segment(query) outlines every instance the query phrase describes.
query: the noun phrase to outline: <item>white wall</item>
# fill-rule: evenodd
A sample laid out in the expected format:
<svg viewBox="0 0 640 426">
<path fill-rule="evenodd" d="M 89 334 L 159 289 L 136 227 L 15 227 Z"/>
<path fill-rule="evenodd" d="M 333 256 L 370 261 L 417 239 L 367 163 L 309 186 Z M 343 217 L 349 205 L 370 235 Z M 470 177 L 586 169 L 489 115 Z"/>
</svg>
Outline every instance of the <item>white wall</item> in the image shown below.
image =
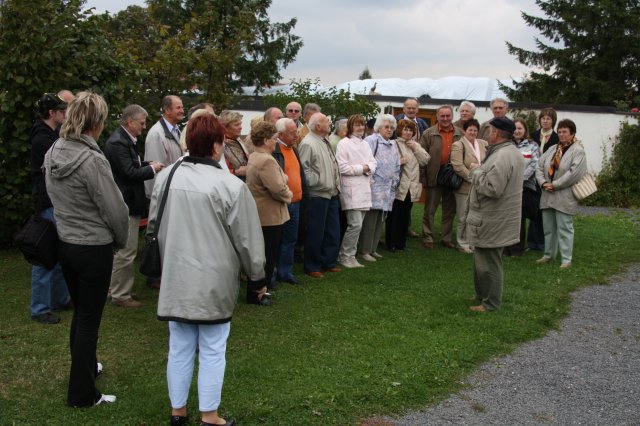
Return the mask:
<svg viewBox="0 0 640 426">
<path fill-rule="evenodd" d="M 587 155 L 589 170 L 597 174 L 602 168 L 605 153 L 610 156 L 612 148 L 612 144 L 619 133 L 621 123 L 626 122 L 633 124 L 638 124 L 638 116 L 598 112 L 578 112 L 557 110 L 558 120 L 567 118 L 575 121 L 577 130 L 576 135 L 582 142 Z M 478 107 L 475 118 L 481 123 L 493 117 L 489 107 Z M 402 107 L 402 102 L 385 102 L 377 102 L 383 111 L 387 106 Z M 420 109 L 436 109 L 441 105 L 422 103 Z M 454 121 L 459 118 L 457 110 L 459 103 L 454 105 Z M 540 110 L 534 110 L 537 114 Z"/>
</svg>

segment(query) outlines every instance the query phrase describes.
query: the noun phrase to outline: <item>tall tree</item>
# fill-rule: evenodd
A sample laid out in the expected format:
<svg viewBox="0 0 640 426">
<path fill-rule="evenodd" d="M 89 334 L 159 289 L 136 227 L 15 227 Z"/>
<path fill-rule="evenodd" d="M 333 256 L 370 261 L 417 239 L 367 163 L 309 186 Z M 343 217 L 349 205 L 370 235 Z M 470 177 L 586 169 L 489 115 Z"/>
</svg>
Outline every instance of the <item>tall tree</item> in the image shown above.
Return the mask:
<svg viewBox="0 0 640 426">
<path fill-rule="evenodd" d="M 365 67 L 365 68 L 360 74 L 358 78 L 360 80 L 364 80 L 373 78 L 368 67 Z"/>
<path fill-rule="evenodd" d="M 56 92 L 63 88 L 72 90 L 87 89 L 103 94 L 111 106 L 121 104 L 126 90 L 123 81 L 129 79 L 132 70 L 105 53 L 107 42 L 101 27 L 103 18 L 82 10 L 84 0 L 5 0 L 0 3 L 0 61 L 0 162 L 0 246 L 8 243 L 15 228 L 31 209 L 30 160 L 30 129 L 35 118 L 36 102 L 46 92 Z"/>
<path fill-rule="evenodd" d="M 257 94 L 265 87 L 278 83 L 282 76 L 280 72 L 293 61 L 302 45 L 301 39 L 292 33 L 297 21 L 295 17 L 286 22 L 271 22 L 268 17 L 268 10 L 272 0 L 147 0 L 149 12 L 153 19 L 167 28 L 167 37 L 163 45 L 156 53 L 156 61 L 160 57 L 165 67 L 169 65 L 176 71 L 171 85 L 186 91 L 194 89 L 218 105 L 226 105 L 232 96 L 239 93 L 242 86 L 255 86 Z"/>
<path fill-rule="evenodd" d="M 547 17 L 537 17 L 523 12 L 522 16 L 527 25 L 537 28 L 545 39 L 536 38 L 537 51 L 528 51 L 506 42 L 509 53 L 517 57 L 520 63 L 541 70 L 530 72 L 522 82 L 512 81 L 515 88 L 501 87 L 511 99 L 541 102 L 598 105 L 613 105 L 621 101 L 638 105 L 640 101 L 639 91 L 640 83 L 640 3 L 636 0 L 535 0 L 537 4 Z"/>
</svg>

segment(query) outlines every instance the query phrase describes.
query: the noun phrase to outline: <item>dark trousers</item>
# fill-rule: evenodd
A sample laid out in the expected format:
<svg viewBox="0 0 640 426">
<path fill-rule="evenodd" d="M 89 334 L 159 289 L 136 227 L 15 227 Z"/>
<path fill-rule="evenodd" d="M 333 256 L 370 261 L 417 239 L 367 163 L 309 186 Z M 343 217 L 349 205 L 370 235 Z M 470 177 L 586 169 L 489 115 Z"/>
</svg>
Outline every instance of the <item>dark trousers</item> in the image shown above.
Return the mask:
<svg viewBox="0 0 640 426">
<path fill-rule="evenodd" d="M 96 357 L 98 333 L 110 283 L 113 260 L 113 249 L 111 244 L 100 246 L 87 246 L 71 244 L 60 242 L 59 253 L 60 261 L 74 309 L 70 332 L 71 365 L 67 400 L 67 405 L 75 407 L 92 406 L 101 398 L 101 392 L 95 387 L 96 369 Z"/>
<path fill-rule="evenodd" d="M 487 310 L 495 310 L 499 308 L 501 304 L 504 278 L 502 259 L 501 255 L 504 248 L 483 248 L 474 246 L 473 265 L 473 274 L 476 297 Z"/>
<path fill-rule="evenodd" d="M 532 250 L 544 251 L 545 246 L 544 233 L 542 214 L 542 210 L 539 210 L 538 216 L 537 220 L 530 220 L 528 230 L 528 234 L 527 238 L 528 248 Z"/>
<path fill-rule="evenodd" d="M 299 223 L 301 202 L 290 203 L 288 208 L 290 219 L 282 225 L 281 241 L 278 253 L 277 270 L 277 281 L 283 281 L 290 280 L 293 276 L 294 252 L 298 235 L 298 227 Z M 272 276 L 272 282 L 274 282 L 274 278 Z"/>
<path fill-rule="evenodd" d="M 385 242 L 387 249 L 391 250 L 395 249 L 402 250 L 406 248 L 407 231 L 410 224 L 412 204 L 410 193 L 408 192 L 404 200 L 394 199 L 392 210 L 387 216 L 385 222 Z"/>
<path fill-rule="evenodd" d="M 308 199 L 307 220 L 305 235 L 304 262 L 305 271 L 310 272 L 317 272 L 335 267 L 340 246 L 339 202 L 337 195 L 329 199 L 318 197 L 312 197 Z"/>
<path fill-rule="evenodd" d="M 265 264 L 265 279 L 268 287 L 273 287 L 272 278 L 277 261 L 282 234 L 282 225 L 277 225 L 275 226 L 263 226 L 262 229 L 264 241 L 266 263 Z"/>
</svg>

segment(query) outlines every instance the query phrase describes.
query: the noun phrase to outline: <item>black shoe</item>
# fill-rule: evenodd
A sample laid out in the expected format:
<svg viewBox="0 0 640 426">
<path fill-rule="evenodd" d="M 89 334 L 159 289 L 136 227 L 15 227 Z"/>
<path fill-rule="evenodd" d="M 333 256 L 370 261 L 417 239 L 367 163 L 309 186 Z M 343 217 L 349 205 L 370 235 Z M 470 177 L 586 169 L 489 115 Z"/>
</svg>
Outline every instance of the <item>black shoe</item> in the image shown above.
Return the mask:
<svg viewBox="0 0 640 426">
<path fill-rule="evenodd" d="M 72 310 L 73 308 L 73 303 L 70 301 L 66 303 L 66 304 L 58 306 L 53 309 L 55 311 L 61 311 Z"/>
<path fill-rule="evenodd" d="M 170 425 L 173 426 L 182 426 L 187 424 L 188 422 L 188 417 L 186 416 L 171 416 L 170 421 Z"/>
<path fill-rule="evenodd" d="M 32 317 L 33 320 L 42 324 L 56 324 L 60 322 L 60 317 L 50 312 L 49 312 L 38 315 Z"/>
<path fill-rule="evenodd" d="M 297 285 L 303 285 L 304 283 L 300 280 L 297 278 L 293 276 L 284 281 L 290 284 Z"/>
<path fill-rule="evenodd" d="M 161 282 L 159 281 L 150 281 L 152 282 L 147 282 L 147 287 L 151 289 L 159 290 L 161 285 Z"/>
<path fill-rule="evenodd" d="M 272 295 L 271 294 L 267 292 L 263 294 L 262 298 L 259 298 L 257 292 L 254 292 L 250 290 L 248 290 L 247 295 L 247 303 L 249 304 L 253 304 L 261 306 L 270 306 L 271 304 Z"/>
<path fill-rule="evenodd" d="M 236 424 L 234 420 L 229 420 L 223 425 L 218 425 L 221 426 L 236 426 Z M 219 426 L 214 424 L 202 421 L 200 422 L 200 426 Z"/>
</svg>

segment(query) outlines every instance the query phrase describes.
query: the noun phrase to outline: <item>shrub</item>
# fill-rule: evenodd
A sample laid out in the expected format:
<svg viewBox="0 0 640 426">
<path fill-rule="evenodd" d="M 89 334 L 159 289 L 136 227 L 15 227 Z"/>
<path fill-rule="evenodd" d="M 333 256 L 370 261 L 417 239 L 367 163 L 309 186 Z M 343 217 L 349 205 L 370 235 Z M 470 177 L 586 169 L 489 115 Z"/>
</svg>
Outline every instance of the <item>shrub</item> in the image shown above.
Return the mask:
<svg viewBox="0 0 640 426">
<path fill-rule="evenodd" d="M 640 125 L 623 123 L 619 134 L 614 143 L 611 157 L 605 162 L 597 180 L 598 191 L 584 202 L 589 205 L 600 206 L 623 207 L 627 208 L 640 206 Z"/>
</svg>

